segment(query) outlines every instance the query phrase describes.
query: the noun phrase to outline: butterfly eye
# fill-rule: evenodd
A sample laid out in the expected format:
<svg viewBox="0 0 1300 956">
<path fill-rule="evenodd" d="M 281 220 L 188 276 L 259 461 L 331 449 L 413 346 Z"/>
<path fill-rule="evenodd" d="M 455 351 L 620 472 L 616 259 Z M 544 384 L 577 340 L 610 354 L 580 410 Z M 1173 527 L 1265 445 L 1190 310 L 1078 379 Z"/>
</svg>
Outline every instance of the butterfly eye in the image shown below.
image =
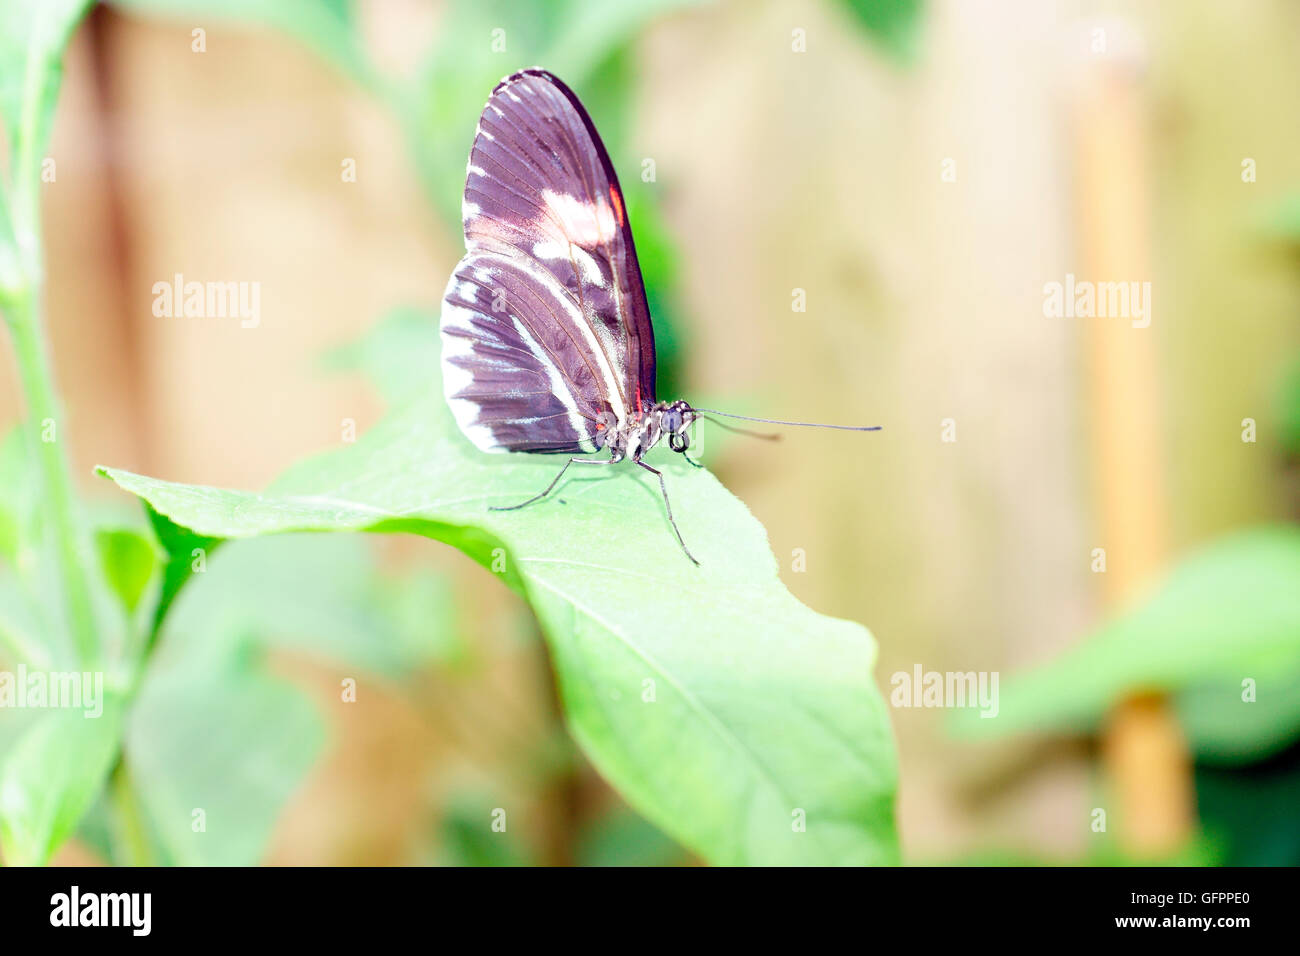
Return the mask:
<svg viewBox="0 0 1300 956">
<path fill-rule="evenodd" d="M 682 414 L 674 408 L 664 412 L 661 419 L 661 425 L 664 430 L 673 433 L 678 432 L 682 426 Z"/>
</svg>

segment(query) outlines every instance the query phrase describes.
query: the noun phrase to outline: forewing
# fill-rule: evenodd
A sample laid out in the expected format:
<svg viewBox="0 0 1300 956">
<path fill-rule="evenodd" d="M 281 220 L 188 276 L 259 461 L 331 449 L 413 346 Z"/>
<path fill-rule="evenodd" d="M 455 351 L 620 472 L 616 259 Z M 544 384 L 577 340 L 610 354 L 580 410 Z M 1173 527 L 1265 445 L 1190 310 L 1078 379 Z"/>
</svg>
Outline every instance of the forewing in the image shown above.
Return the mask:
<svg viewBox="0 0 1300 956">
<path fill-rule="evenodd" d="M 449 285 L 443 316 L 445 386 L 461 427 L 479 446 L 489 450 L 560 451 L 591 447 L 597 435 L 596 422 L 608 410 L 620 421 L 637 416 L 654 401 L 654 340 L 641 276 L 617 178 L 605 148 L 577 97 L 558 79 L 542 70 L 525 70 L 499 83 L 484 109 L 469 160 L 463 214 L 467 251 Z M 568 389 L 541 408 L 528 404 L 544 397 L 524 398 L 544 372 L 549 382 L 563 381 Z M 505 308 L 499 313 L 481 311 L 495 303 Z M 508 387 L 499 397 L 491 397 L 491 387 Z M 512 356 L 521 364 L 516 370 L 506 367 Z M 479 290 L 469 297 L 465 282 Z"/>
</svg>

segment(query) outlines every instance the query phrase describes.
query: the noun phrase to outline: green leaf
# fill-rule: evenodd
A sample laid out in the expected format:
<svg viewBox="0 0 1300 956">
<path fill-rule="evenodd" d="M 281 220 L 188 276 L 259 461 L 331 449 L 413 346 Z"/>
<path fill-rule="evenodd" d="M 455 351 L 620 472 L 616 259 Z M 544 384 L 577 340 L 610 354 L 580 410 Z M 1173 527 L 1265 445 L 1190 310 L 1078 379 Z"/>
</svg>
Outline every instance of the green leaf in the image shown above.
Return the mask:
<svg viewBox="0 0 1300 956">
<path fill-rule="evenodd" d="M 1300 662 L 1300 527 L 1279 526 L 1254 529 L 1222 539 L 1178 565 L 1151 597 L 1057 659 L 1009 682 L 1001 691 L 998 718 L 984 721 L 970 711 L 954 714 L 953 729 L 972 735 L 997 736 L 1026 731 L 1091 732 L 1110 708 L 1133 692 L 1158 691 L 1173 693 L 1196 756 L 1211 760 L 1248 760 L 1278 750 L 1300 735 L 1300 713 L 1296 692 Z M 1253 684 L 1255 700 L 1242 699 Z"/>
<path fill-rule="evenodd" d="M 570 729 L 595 765 L 641 813 L 679 841 L 714 863 L 893 863 L 897 855 L 892 806 L 896 775 L 888 720 L 872 679 L 875 643 L 860 625 L 819 616 L 800 604 L 782 586 L 761 525 L 710 475 L 658 454 L 683 533 L 704 565 L 697 569 L 681 554 L 666 521 L 657 483 L 645 473 L 573 473 L 550 498 L 522 512 L 491 512 L 487 505 L 518 502 L 545 486 L 562 462 L 547 456 L 485 456 L 455 430 L 435 379 L 426 393 L 349 447 L 302 463 L 261 494 L 175 484 L 112 469 L 100 470 L 174 524 L 210 538 L 235 538 L 293 531 L 407 531 L 451 543 L 497 573 L 530 601 L 548 640 Z"/>
<path fill-rule="evenodd" d="M 95 539 L 104 575 L 110 587 L 120 600 L 128 615 L 134 612 L 152 577 L 157 563 L 157 555 L 153 543 L 146 537 L 133 529 L 123 528 L 102 528 L 96 530 Z"/>
<path fill-rule="evenodd" d="M 379 571 L 368 541 L 357 536 L 286 535 L 282 537 L 236 542 L 226 548 L 178 599 L 166 629 L 168 647 L 178 651 L 246 637 L 266 648 L 285 648 L 391 679 L 399 679 L 417 668 L 460 658 L 464 651 L 457 636 L 452 597 L 446 581 L 425 570 L 400 577 Z"/>
<path fill-rule="evenodd" d="M 841 4 L 884 50 L 900 62 L 906 64 L 915 60 L 918 52 L 922 15 L 924 7 L 922 0 L 841 0 Z"/>
<path fill-rule="evenodd" d="M 0 768 L 0 847 L 9 865 L 42 865 L 74 830 L 99 793 L 115 759 L 121 741 L 123 704 L 119 698 L 110 695 L 99 701 L 103 711 L 96 717 L 93 710 L 61 709 L 44 711 L 28 723 L 20 737 L 6 750 Z"/>
<path fill-rule="evenodd" d="M 1208 764 L 1228 764 L 1249 763 L 1272 755 L 1300 736 L 1300 662 L 1291 670 L 1269 667 L 1252 677 L 1230 676 L 1194 683 L 1177 691 L 1172 699 L 1175 712 L 1199 760 Z M 1248 679 L 1255 700 L 1243 700 L 1243 681 Z"/>
<path fill-rule="evenodd" d="M 163 577 L 158 602 L 155 607 L 150 639 L 151 644 L 156 638 L 177 595 L 196 569 L 204 568 L 213 551 L 221 544 L 221 539 L 196 534 L 189 529 L 176 524 L 153 509 L 146 508 L 147 515 L 156 537 L 166 555 L 163 567 Z"/>
<path fill-rule="evenodd" d="M 313 703 L 295 685 L 260 672 L 248 645 L 230 654 L 228 648 L 212 648 L 206 653 L 191 646 L 184 655 L 166 654 L 149 672 L 128 721 L 125 754 L 132 782 L 169 857 L 180 865 L 251 865 L 262 861 L 266 842 L 286 800 L 299 786 L 324 745 L 324 727 Z"/>
</svg>

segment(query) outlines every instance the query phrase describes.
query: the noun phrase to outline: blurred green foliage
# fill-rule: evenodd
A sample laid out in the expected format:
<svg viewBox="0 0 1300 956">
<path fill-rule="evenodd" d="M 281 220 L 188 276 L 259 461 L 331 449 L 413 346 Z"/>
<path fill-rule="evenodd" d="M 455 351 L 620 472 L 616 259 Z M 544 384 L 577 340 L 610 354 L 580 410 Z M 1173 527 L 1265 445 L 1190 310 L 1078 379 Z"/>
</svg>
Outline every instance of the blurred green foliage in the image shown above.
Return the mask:
<svg viewBox="0 0 1300 956">
<path fill-rule="evenodd" d="M 379 569 L 365 539 L 341 536 L 289 536 L 232 544 L 218 554 L 202 577 L 186 588 L 167 625 L 168 639 L 157 655 L 160 662 L 197 655 L 201 649 L 248 635 L 261 651 L 281 650 L 392 681 L 428 667 L 461 667 L 473 653 L 459 638 L 454 595 L 447 580 L 422 569 Z"/>
<path fill-rule="evenodd" d="M 689 859 L 679 846 L 659 829 L 639 815 L 621 807 L 617 807 L 591 821 L 579 836 L 576 851 L 576 863 L 583 866 L 672 866 L 685 864 Z"/>
<path fill-rule="evenodd" d="M 1295 245 L 1300 245 L 1300 192 L 1293 192 L 1278 202 L 1269 206 L 1259 217 L 1263 234 L 1270 238 Z"/>
<path fill-rule="evenodd" d="M 1214 766 L 1201 763 L 1196 768 L 1196 801 L 1202 827 L 1222 849 L 1219 862 L 1229 866 L 1300 866 L 1300 773 L 1300 745 L 1294 745 L 1268 759 L 1241 766 Z"/>
<path fill-rule="evenodd" d="M 99 718 L 90 719 L 80 710 L 46 709 L 24 722 L 24 715 L 0 711 L 0 719 L 21 721 L 25 724 L 5 749 L 0 770 L 0 843 L 6 865 L 42 865 L 74 830 L 102 787 L 115 760 L 120 743 L 124 705 L 120 696 L 110 692 Z"/>
<path fill-rule="evenodd" d="M 1176 566 L 1165 582 L 1148 598 L 1054 660 L 1008 681 L 1001 693 L 998 719 L 982 721 L 971 711 L 956 711 L 951 726 L 961 735 L 991 737 L 1030 732 L 1095 733 L 1107 711 L 1129 695 L 1159 690 L 1168 693 L 1194 758 L 1198 809 L 1203 833 L 1218 862 L 1229 865 L 1300 865 L 1300 820 L 1294 810 L 1300 803 L 1300 528 L 1287 525 L 1245 531 L 1215 542 Z"/>
<path fill-rule="evenodd" d="M 1284 379 L 1281 401 L 1281 445 L 1285 454 L 1293 460 L 1300 461 L 1300 362 L 1296 362 Z"/>
<path fill-rule="evenodd" d="M 124 747 L 126 767 L 155 839 L 144 858 L 188 865 L 246 865 L 258 862 L 280 810 L 320 754 L 326 737 L 321 705 L 268 667 L 274 652 L 312 658 L 361 685 L 360 695 L 376 680 L 399 681 L 418 670 L 459 662 L 466 654 L 457 639 L 451 593 L 442 578 L 410 571 L 395 576 L 378 568 L 364 538 L 288 536 L 227 546 L 187 586 L 174 607 L 130 714 Z M 324 704 L 346 709 L 341 688 L 337 699 Z M 195 810 L 201 810 L 203 829 L 195 831 Z"/>
<path fill-rule="evenodd" d="M 447 582 L 431 575 L 380 573 L 363 539 L 289 537 L 225 547 L 220 555 L 184 556 L 200 569 L 170 615 L 137 694 L 110 673 L 106 716 L 87 720 L 80 711 L 0 711 L 0 840 L 7 863 L 41 862 L 69 835 L 102 787 L 115 761 L 149 822 L 150 843 L 123 845 L 123 823 L 105 809 L 95 823 L 108 835 L 100 845 L 110 861 L 248 865 L 259 861 L 273 822 L 322 749 L 324 730 L 317 706 L 288 681 L 270 674 L 266 655 L 277 650 L 316 658 L 360 680 L 397 680 L 426 667 L 460 667 L 469 651 L 459 643 Z M 114 528 L 100 535 L 124 606 L 140 603 L 144 595 L 160 598 L 162 562 L 140 552 L 141 533 Z M 41 663 L 18 651 L 41 646 L 46 636 L 38 623 L 6 652 L 0 649 L 0 664 Z M 7 560 L 0 568 L 0 593 L 23 592 Z M 0 603 L 0 627 L 22 620 Z M 194 811 L 202 810 L 202 829 L 195 830 Z"/>
<path fill-rule="evenodd" d="M 1249 761 L 1281 750 L 1300 734 L 1300 587 L 1300 528 L 1279 525 L 1238 533 L 1212 545 L 1178 565 L 1150 597 L 1053 661 L 1008 681 L 1001 691 L 998 719 L 982 720 L 970 711 L 955 712 L 954 727 L 974 735 L 998 736 L 1029 731 L 1093 732 L 1113 706 L 1134 692 L 1159 691 L 1171 693 L 1196 757 L 1217 762 Z"/>
<path fill-rule="evenodd" d="M 133 706 L 123 747 L 126 772 L 158 846 L 123 848 L 112 855 L 113 861 L 163 862 L 185 865 L 248 865 L 258 862 L 284 801 L 297 789 L 323 747 L 324 727 L 312 701 L 290 682 L 266 672 L 255 640 L 225 625 L 206 630 L 218 640 L 211 644 L 190 643 L 183 653 L 169 653 L 153 664 Z"/>
<path fill-rule="evenodd" d="M 496 831 L 484 823 L 493 819 L 494 803 L 487 795 L 476 791 L 464 791 L 457 795 L 451 804 L 443 809 L 439 822 L 437 846 L 431 854 L 433 861 L 442 866 L 520 866 L 535 865 L 537 861 L 510 831 Z"/>
<path fill-rule="evenodd" d="M 1215 840 L 1204 834 L 1198 834 L 1175 852 L 1153 860 L 1150 856 L 1135 857 L 1122 851 L 1114 840 L 1104 835 L 1094 835 L 1102 844 L 1080 857 L 1049 856 L 1028 851 L 1002 848 L 980 849 L 948 860 L 926 861 L 928 865 L 940 865 L 986 867 L 1153 867 L 1202 867 L 1222 865 L 1221 848 Z"/>
<path fill-rule="evenodd" d="M 0 6 L 0 114 L 8 147 L 8 180 L 0 191 L 0 300 L 10 321 L 11 295 L 26 283 L 39 250 L 31 247 L 31 239 L 40 233 L 37 200 L 39 168 L 50 133 L 54 108 L 62 76 L 62 54 L 71 33 L 89 5 L 89 0 L 8 0 Z"/>
<path fill-rule="evenodd" d="M 923 0 L 839 0 L 839 4 L 850 13 L 853 18 L 875 38 L 881 47 L 902 63 L 911 63 L 919 53 L 919 42 L 924 6 Z"/>
</svg>

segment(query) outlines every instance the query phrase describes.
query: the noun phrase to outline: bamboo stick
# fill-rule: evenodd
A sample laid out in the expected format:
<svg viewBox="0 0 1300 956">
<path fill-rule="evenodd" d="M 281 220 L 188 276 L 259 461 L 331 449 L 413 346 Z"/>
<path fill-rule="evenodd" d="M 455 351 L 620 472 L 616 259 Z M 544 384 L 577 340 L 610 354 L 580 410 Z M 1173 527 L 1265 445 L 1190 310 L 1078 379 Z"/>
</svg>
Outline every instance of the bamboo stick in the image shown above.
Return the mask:
<svg viewBox="0 0 1300 956">
<path fill-rule="evenodd" d="M 1130 316 L 1082 318 L 1088 362 L 1086 375 L 1098 525 L 1108 564 L 1100 580 L 1107 612 L 1119 611 L 1155 579 L 1166 560 L 1168 529 L 1156 347 L 1161 322 L 1171 321 L 1153 292 L 1151 314 L 1142 319 Z M 1132 58 L 1092 57 L 1082 75 L 1075 106 L 1076 178 L 1081 278 L 1097 283 L 1150 281 L 1150 202 L 1147 169 L 1147 119 L 1140 71 Z M 1156 693 L 1141 693 L 1119 705 L 1109 718 L 1103 737 L 1103 765 L 1115 812 L 1110 814 L 1121 850 L 1143 859 L 1174 852 L 1190 834 L 1194 810 L 1190 762 L 1183 736 L 1165 700 Z"/>
</svg>

